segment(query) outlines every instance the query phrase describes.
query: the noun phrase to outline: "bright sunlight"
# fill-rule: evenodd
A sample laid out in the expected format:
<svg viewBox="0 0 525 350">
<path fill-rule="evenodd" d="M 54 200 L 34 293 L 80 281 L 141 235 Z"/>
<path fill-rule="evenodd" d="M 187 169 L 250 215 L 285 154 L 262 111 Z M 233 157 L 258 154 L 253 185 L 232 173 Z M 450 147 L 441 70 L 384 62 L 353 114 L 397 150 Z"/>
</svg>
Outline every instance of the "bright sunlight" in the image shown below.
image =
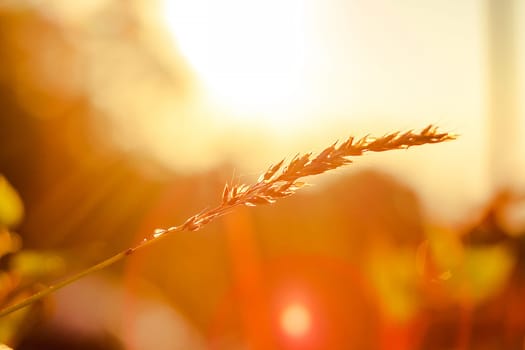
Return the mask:
<svg viewBox="0 0 525 350">
<path fill-rule="evenodd" d="M 209 97 L 237 119 L 253 118 L 257 121 L 280 125 L 293 123 L 302 116 L 297 111 L 302 105 L 304 85 L 302 81 L 305 65 L 305 46 L 306 24 L 304 2 L 299 0 L 225 0 L 220 2 L 211 0 L 166 0 L 164 12 L 169 29 L 173 36 L 175 44 L 202 82 Z"/>
</svg>

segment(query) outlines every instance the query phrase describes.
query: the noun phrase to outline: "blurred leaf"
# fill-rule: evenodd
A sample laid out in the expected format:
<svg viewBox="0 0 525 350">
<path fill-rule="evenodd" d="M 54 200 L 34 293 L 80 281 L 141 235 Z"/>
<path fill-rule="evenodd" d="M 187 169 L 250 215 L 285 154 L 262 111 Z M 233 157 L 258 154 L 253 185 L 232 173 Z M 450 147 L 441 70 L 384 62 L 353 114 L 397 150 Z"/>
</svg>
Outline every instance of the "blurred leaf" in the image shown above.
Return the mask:
<svg viewBox="0 0 525 350">
<path fill-rule="evenodd" d="M 510 251 L 506 246 L 500 245 L 501 246 L 481 247 L 472 247 L 465 250 L 465 259 L 463 265 L 458 272 L 462 281 L 459 282 L 464 286 L 458 286 L 467 292 L 474 302 L 478 302 L 497 293 L 507 280 L 514 264 L 514 258 Z"/>
<path fill-rule="evenodd" d="M 454 299 L 462 301 L 468 301 L 476 304 L 498 293 L 508 280 L 516 261 L 511 249 L 507 246 L 503 244 L 499 245 L 476 247 L 464 247 L 460 263 L 443 272 L 445 278 L 439 278 L 451 297 Z"/>
<path fill-rule="evenodd" d="M 1 174 L 0 176 L 0 226 L 4 226 L 9 227 L 16 225 L 22 219 L 23 213 L 23 205 L 21 200 L 17 193 L 8 182 Z"/>
<path fill-rule="evenodd" d="M 14 256 L 10 265 L 12 272 L 18 274 L 21 278 L 36 279 L 58 273 L 63 272 L 65 265 L 63 259 L 53 253 L 46 252 L 46 253 L 24 250 Z"/>
<path fill-rule="evenodd" d="M 12 275 L 8 272 L 0 271 L 0 306 L 4 301 L 5 297 L 14 290 L 17 286 L 18 282 L 15 276 Z"/>
<path fill-rule="evenodd" d="M 394 319 L 401 321 L 405 321 L 411 318 L 418 309 L 420 304 L 417 287 L 417 270 L 414 260 L 414 252 L 409 249 L 382 249 L 376 247 L 376 251 L 371 256 L 368 266 L 369 275 L 382 304 L 383 310 L 388 315 Z"/>
<path fill-rule="evenodd" d="M 455 268 L 462 263 L 464 249 L 460 239 L 459 234 L 454 231 L 436 227 L 436 228 L 427 229 L 427 233 L 430 251 L 431 251 L 432 257 L 438 268 L 442 271 Z"/>
<path fill-rule="evenodd" d="M 427 227 L 426 231 L 427 239 L 422 242 L 417 248 L 416 261 L 417 270 L 419 275 L 427 280 L 432 282 L 447 281 L 451 279 L 453 275 L 453 271 L 456 271 L 462 264 L 464 260 L 464 248 L 461 243 L 459 235 L 457 232 L 438 227 Z"/>
<path fill-rule="evenodd" d="M 0 227 L 0 257 L 6 254 L 11 253 L 17 252 L 21 247 L 21 238 L 17 234 L 10 232 L 6 229 Z"/>
</svg>

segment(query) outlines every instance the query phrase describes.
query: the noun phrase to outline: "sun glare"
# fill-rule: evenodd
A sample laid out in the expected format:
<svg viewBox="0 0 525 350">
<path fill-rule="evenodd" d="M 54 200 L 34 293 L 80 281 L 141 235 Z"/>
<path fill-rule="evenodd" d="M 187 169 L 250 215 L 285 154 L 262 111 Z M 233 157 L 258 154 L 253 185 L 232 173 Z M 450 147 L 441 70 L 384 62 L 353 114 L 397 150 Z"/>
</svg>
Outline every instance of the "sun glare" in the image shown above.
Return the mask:
<svg viewBox="0 0 525 350">
<path fill-rule="evenodd" d="M 293 122 L 293 112 L 300 108 L 304 85 L 302 81 L 305 63 L 305 35 L 306 27 L 304 2 L 299 0 L 226 0 L 222 1 L 206 0 L 165 0 L 164 14 L 168 28 L 173 36 L 176 47 L 186 59 L 203 84 L 210 98 L 238 118 L 255 118 L 269 122 Z"/>
<path fill-rule="evenodd" d="M 300 304 L 291 304 L 286 306 L 282 312 L 281 317 L 280 323 L 283 330 L 288 336 L 295 338 L 301 337 L 307 334 L 310 329 L 311 325 L 311 316 L 309 311 L 304 305 Z"/>
</svg>

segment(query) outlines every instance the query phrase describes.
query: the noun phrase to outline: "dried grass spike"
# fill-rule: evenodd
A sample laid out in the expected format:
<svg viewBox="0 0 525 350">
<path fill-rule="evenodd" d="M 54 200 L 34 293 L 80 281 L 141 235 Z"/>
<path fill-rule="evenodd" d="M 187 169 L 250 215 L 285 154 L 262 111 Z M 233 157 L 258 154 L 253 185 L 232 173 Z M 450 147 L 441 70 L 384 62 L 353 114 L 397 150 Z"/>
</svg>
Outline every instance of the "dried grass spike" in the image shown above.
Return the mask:
<svg viewBox="0 0 525 350">
<path fill-rule="evenodd" d="M 395 132 L 376 139 L 367 136 L 356 140 L 351 136 L 344 142 L 337 147 L 335 143 L 323 150 L 318 156 L 311 160 L 311 153 L 295 156 L 283 170 L 284 160 L 272 166 L 264 173 L 255 184 L 249 185 L 226 184 L 222 193 L 221 202 L 217 207 L 210 209 L 205 209 L 199 213 L 188 218 L 182 225 L 170 227 L 166 230 L 156 231 L 152 238 L 146 238 L 136 245 L 55 284 L 15 304 L 0 310 L 0 317 L 11 313 L 39 300 L 58 289 L 70 284 L 88 274 L 93 273 L 129 256 L 138 250 L 159 241 L 168 236 L 167 232 L 185 231 L 195 231 L 217 218 L 227 214 L 239 205 L 254 206 L 261 204 L 273 204 L 279 199 L 293 194 L 306 184 L 297 180 L 305 176 L 320 174 L 352 162 L 348 157 L 361 155 L 366 152 L 379 152 L 403 148 L 430 143 L 437 143 L 456 139 L 456 135 L 445 133 L 438 133 L 436 126 L 429 125 L 418 133 L 411 131 L 403 133 Z"/>
<path fill-rule="evenodd" d="M 285 160 L 285 158 L 278 163 L 270 167 L 267 172 L 261 175 L 262 177 L 262 181 L 269 181 L 282 166 Z M 257 181 L 260 182 L 261 182 L 261 180 Z"/>
</svg>

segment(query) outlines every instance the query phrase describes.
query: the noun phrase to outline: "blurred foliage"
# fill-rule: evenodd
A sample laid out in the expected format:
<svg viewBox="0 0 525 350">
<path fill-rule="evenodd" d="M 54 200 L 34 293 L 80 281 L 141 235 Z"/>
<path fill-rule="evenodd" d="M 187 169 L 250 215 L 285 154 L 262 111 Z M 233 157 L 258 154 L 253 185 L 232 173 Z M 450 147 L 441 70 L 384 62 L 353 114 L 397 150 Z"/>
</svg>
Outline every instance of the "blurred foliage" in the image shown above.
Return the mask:
<svg viewBox="0 0 525 350">
<path fill-rule="evenodd" d="M 446 288 L 446 294 L 460 302 L 468 300 L 476 304 L 482 302 L 500 291 L 508 280 L 516 262 L 516 256 L 509 244 L 502 244 L 483 246 L 464 246 L 456 233 L 445 230 L 429 229 L 428 238 L 421 248 L 420 254 L 427 254 L 427 257 L 419 255 L 418 259 L 428 259 L 428 261 L 418 261 L 418 267 L 421 273 L 426 273 L 431 282 L 440 284 L 442 288 Z"/>
<path fill-rule="evenodd" d="M 506 246 L 498 245 L 499 246 L 481 247 L 471 247 L 465 250 L 464 260 L 462 264 L 453 275 L 451 282 L 459 295 L 461 295 L 475 303 L 479 303 L 499 292 L 507 281 L 514 265 L 515 259 L 510 250 Z"/>
<path fill-rule="evenodd" d="M 0 259 L 6 255 L 16 253 L 21 247 L 21 241 L 19 236 L 14 233 L 10 232 L 8 228 L 13 226 L 21 220 L 23 215 L 23 207 L 22 202 L 16 191 L 12 187 L 4 177 L 0 175 Z M 12 273 L 9 269 L 0 271 L 0 305 L 4 305 L 6 301 L 17 288 L 19 281 L 17 275 Z M 9 342 L 15 335 L 22 321 L 23 317 L 22 313 L 15 313 L 14 315 L 10 315 L 0 321 L 0 342 Z"/>
<path fill-rule="evenodd" d="M 397 321 L 406 321 L 412 318 L 416 313 L 421 304 L 420 296 L 418 294 L 418 278 L 414 262 L 414 257 L 413 252 L 409 250 L 393 249 L 380 249 L 370 259 L 369 275 L 371 278 L 374 288 L 377 292 L 382 306 L 382 309 L 388 317 Z"/>
<path fill-rule="evenodd" d="M 4 227 L 0 227 L 0 257 L 10 253 L 14 253 L 18 251 L 21 247 L 21 238 L 15 233 L 9 231 Z"/>
<path fill-rule="evenodd" d="M 10 266 L 12 272 L 28 280 L 37 280 L 47 276 L 52 272 L 55 274 L 64 270 L 65 267 L 62 259 L 54 253 L 23 250 L 12 258 Z"/>
<path fill-rule="evenodd" d="M 12 188 L 7 179 L 0 174 L 0 227 L 10 227 L 14 226 L 19 223 L 22 218 L 24 210 L 22 202 L 16 191 Z"/>
<path fill-rule="evenodd" d="M 52 253 L 22 250 L 22 241 L 19 235 L 12 231 L 13 227 L 17 225 L 22 219 L 24 211 L 22 201 L 17 192 L 4 177 L 0 175 L 0 260 L 4 262 L 0 270 L 0 306 L 4 307 L 9 303 L 18 301 L 37 291 L 36 282 L 42 278 L 63 271 L 64 266 L 61 258 Z M 21 331 L 25 329 L 23 325 L 29 316 L 34 317 L 32 306 L 13 313 L 0 319 L 0 341 L 9 344 L 16 344 Z M 2 345 L 7 349 L 7 345 Z"/>
</svg>

